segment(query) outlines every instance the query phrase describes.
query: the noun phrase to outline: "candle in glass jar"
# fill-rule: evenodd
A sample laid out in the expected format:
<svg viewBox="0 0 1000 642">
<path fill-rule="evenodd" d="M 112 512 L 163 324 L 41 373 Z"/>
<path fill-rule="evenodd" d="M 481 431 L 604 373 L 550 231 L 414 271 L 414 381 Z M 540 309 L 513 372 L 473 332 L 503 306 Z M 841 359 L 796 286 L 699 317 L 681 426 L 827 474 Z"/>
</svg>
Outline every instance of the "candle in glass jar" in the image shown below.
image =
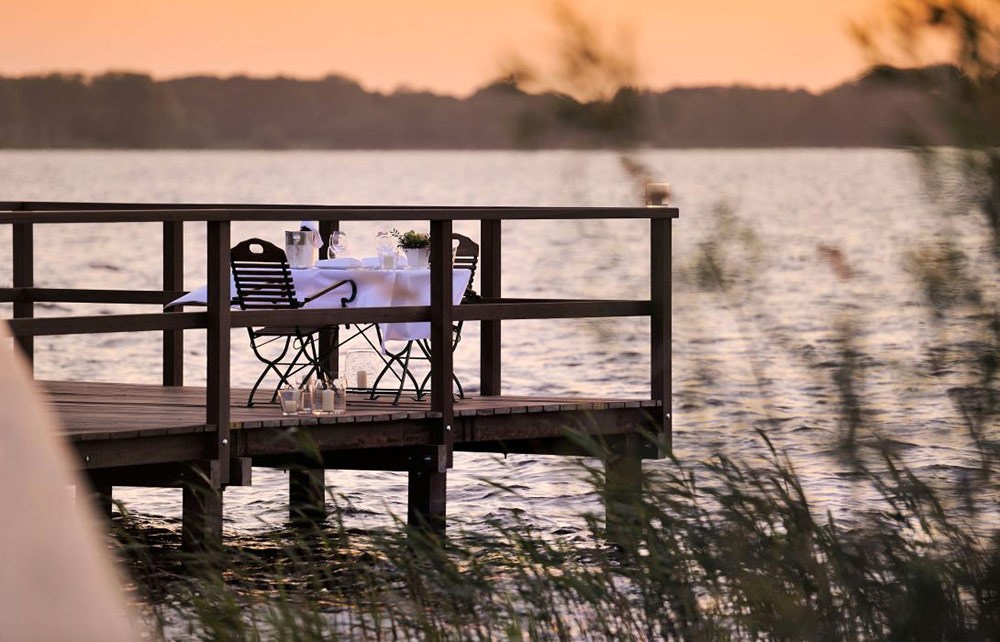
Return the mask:
<svg viewBox="0 0 1000 642">
<path fill-rule="evenodd" d="M 279 399 L 283 416 L 284 415 L 293 415 L 297 413 L 298 406 L 297 399 L 298 391 L 290 389 L 284 389 L 279 391 Z"/>
<path fill-rule="evenodd" d="M 366 370 L 357 370 L 357 388 L 367 388 L 368 386 L 367 376 L 368 374 Z"/>
<path fill-rule="evenodd" d="M 331 389 L 326 389 L 322 391 L 322 410 L 325 412 L 333 412 L 335 409 L 335 392 Z"/>
<path fill-rule="evenodd" d="M 347 379 L 346 377 L 333 380 L 332 385 L 335 396 L 335 403 L 334 414 L 341 414 L 346 412 L 346 406 L 347 398 L 346 394 L 347 390 Z"/>
<path fill-rule="evenodd" d="M 299 391 L 298 408 L 298 414 L 312 414 L 314 403 L 313 391 L 312 386 L 307 384 Z"/>
</svg>

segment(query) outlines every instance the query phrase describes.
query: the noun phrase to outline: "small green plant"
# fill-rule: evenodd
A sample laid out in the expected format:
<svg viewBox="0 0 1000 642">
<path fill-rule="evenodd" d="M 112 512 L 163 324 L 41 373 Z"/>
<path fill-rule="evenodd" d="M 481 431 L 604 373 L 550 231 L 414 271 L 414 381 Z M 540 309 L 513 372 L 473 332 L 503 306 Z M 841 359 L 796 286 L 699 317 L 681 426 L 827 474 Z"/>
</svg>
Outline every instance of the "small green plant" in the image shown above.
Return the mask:
<svg viewBox="0 0 1000 642">
<path fill-rule="evenodd" d="M 390 233 L 398 242 L 398 246 L 402 249 L 420 249 L 430 247 L 430 234 L 418 232 L 414 230 L 409 230 L 402 233 L 393 228 Z"/>
</svg>

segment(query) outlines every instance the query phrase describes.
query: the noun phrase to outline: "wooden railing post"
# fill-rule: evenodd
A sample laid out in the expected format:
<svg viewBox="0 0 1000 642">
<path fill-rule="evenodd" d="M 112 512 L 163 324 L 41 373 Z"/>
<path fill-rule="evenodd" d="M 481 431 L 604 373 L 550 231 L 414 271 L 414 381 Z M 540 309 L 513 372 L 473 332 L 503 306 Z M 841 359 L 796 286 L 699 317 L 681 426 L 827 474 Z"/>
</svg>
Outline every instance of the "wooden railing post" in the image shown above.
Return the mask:
<svg viewBox="0 0 1000 642">
<path fill-rule="evenodd" d="M 206 423 L 216 427 L 217 435 L 215 450 L 211 458 L 219 460 L 221 480 L 228 480 L 228 468 L 230 453 L 230 304 L 231 297 L 230 276 L 230 223 L 226 221 L 213 221 L 208 223 L 208 302 Z"/>
<path fill-rule="evenodd" d="M 453 408 L 453 277 L 452 254 L 452 220 L 436 220 L 431 222 L 430 278 L 431 294 L 431 411 L 442 413 L 442 424 L 437 441 L 451 449 Z"/>
<path fill-rule="evenodd" d="M 328 354 L 326 365 L 327 370 L 335 377 L 339 376 L 339 350 L 336 344 L 337 337 L 335 331 L 324 328 L 319 331 L 319 344 L 320 354 Z M 320 258 L 322 259 L 327 257 L 330 235 L 335 231 L 339 230 L 339 221 L 320 221 L 319 226 L 319 232 L 323 241 L 323 245 L 320 249 Z"/>
<path fill-rule="evenodd" d="M 656 418 L 660 456 L 664 456 L 672 451 L 671 403 L 672 399 L 671 353 L 671 218 L 655 218 L 650 220 L 650 251 L 651 269 L 650 282 L 651 318 L 651 398 L 662 402 Z"/>
<path fill-rule="evenodd" d="M 33 255 L 33 226 L 29 223 L 17 223 L 12 226 L 13 230 L 12 238 L 13 244 L 12 258 L 13 266 L 13 288 L 32 288 L 34 284 Z M 33 318 L 34 304 L 30 295 L 13 302 L 13 318 Z M 17 340 L 29 365 L 33 371 L 34 347 L 34 338 L 30 336 L 18 336 Z"/>
<path fill-rule="evenodd" d="M 430 276 L 431 288 L 430 306 L 431 310 L 431 411 L 439 415 L 441 419 L 435 420 L 432 442 L 447 451 L 444 461 L 451 466 L 453 447 L 453 363 L 452 352 L 453 330 L 453 315 L 452 220 L 433 220 L 431 226 Z M 414 527 L 425 528 L 440 534 L 444 533 L 446 514 L 446 471 L 411 470 L 409 474 L 408 497 L 408 524 Z"/>
<path fill-rule="evenodd" d="M 216 548 L 222 543 L 222 494 L 224 485 L 229 481 L 230 449 L 230 301 L 231 297 L 229 260 L 230 256 L 230 221 L 208 221 L 207 226 L 207 273 L 208 279 L 206 344 L 207 349 L 206 423 L 215 427 L 215 440 L 209 447 L 209 459 L 198 463 L 201 474 L 184 490 L 182 536 L 186 548 Z"/>
<path fill-rule="evenodd" d="M 481 224 L 480 249 L 480 264 L 481 296 L 485 299 L 498 299 L 502 296 L 501 291 L 501 219 L 482 219 Z M 480 369 L 481 395 L 486 396 L 501 395 L 501 320 L 481 321 L 480 354 Z"/>
<path fill-rule="evenodd" d="M 169 291 L 183 291 L 184 264 L 183 245 L 183 222 L 163 222 L 163 289 Z M 168 330 L 163 332 L 163 386 L 183 386 L 183 330 Z M 183 309 L 179 307 L 167 311 L 178 312 Z"/>
</svg>

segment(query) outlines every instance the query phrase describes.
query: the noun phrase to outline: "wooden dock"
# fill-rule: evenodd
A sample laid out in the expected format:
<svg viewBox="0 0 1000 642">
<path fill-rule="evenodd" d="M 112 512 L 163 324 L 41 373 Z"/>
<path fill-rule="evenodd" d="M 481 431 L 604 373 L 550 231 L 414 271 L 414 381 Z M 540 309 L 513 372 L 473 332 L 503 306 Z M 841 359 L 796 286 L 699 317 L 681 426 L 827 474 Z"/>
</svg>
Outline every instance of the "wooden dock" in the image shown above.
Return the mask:
<svg viewBox="0 0 1000 642">
<path fill-rule="evenodd" d="M 442 532 L 445 526 L 447 470 L 453 466 L 453 451 L 601 456 L 605 459 L 609 515 L 639 501 L 642 458 L 664 457 L 670 450 L 670 224 L 678 211 L 670 208 L 336 207 L 249 205 L 176 205 L 0 202 L 0 223 L 13 225 L 13 287 L 0 289 L 0 300 L 14 303 L 9 326 L 30 364 L 34 357 L 34 336 L 120 332 L 159 332 L 163 340 L 163 386 L 83 382 L 38 382 L 63 424 L 64 434 L 107 512 L 114 486 L 183 487 L 183 540 L 187 547 L 215 546 L 220 542 L 225 487 L 252 484 L 252 466 L 289 468 L 290 515 L 317 521 L 325 516 L 323 475 L 325 468 L 408 471 L 408 524 Z M 228 272 L 231 222 L 243 220 L 297 221 L 305 218 L 319 220 L 324 239 L 344 221 L 427 220 L 431 228 L 430 306 L 242 311 L 230 309 Z M 431 383 L 428 401 L 391 404 L 387 398 L 372 400 L 353 394 L 344 415 L 283 417 L 276 406 L 244 407 L 247 391 L 229 387 L 230 328 L 262 326 L 311 326 L 414 321 L 430 322 Z M 650 226 L 650 298 L 646 300 L 508 299 L 501 295 L 501 223 L 508 220 L 589 219 L 647 219 Z M 502 320 L 607 317 L 644 315 L 650 319 L 650 395 L 645 400 L 502 395 L 501 332 Z M 163 223 L 163 289 L 157 290 L 59 289 L 36 287 L 34 280 L 34 226 L 52 224 L 151 222 Z M 207 223 L 208 310 L 164 312 L 160 306 L 184 292 L 183 225 Z M 452 305 L 451 237 L 454 220 L 480 220 L 480 301 Z M 480 395 L 457 400 L 453 393 L 452 330 L 457 321 L 480 323 Z M 33 318 L 36 302 L 85 302 L 156 305 L 155 313 L 142 314 Z M 190 329 L 207 330 L 206 387 L 183 385 L 183 332 Z M 336 371 L 336 349 L 330 352 L 329 370 Z"/>
<path fill-rule="evenodd" d="M 40 382 L 64 427 L 64 434 L 78 454 L 81 468 L 109 485 L 116 479 L 142 480 L 144 467 L 204 459 L 216 436 L 214 427 L 205 423 L 205 388 L 81 382 Z M 256 465 L 314 465 L 318 455 L 327 468 L 397 470 L 436 469 L 447 462 L 412 460 L 415 452 L 437 452 L 432 429 L 438 418 L 428 401 L 405 401 L 393 406 L 386 398 L 371 400 L 360 394 L 351 394 L 347 412 L 341 415 L 311 416 L 283 416 L 275 405 L 244 407 L 247 390 L 232 390 L 231 456 L 249 459 Z M 564 397 L 474 396 L 455 401 L 453 432 L 454 450 L 506 453 L 521 452 L 586 455 L 590 453 L 566 438 L 588 436 L 610 443 L 622 436 L 649 430 L 660 405 L 659 401 Z M 149 482 L 162 482 L 162 473 L 151 477 Z"/>
</svg>

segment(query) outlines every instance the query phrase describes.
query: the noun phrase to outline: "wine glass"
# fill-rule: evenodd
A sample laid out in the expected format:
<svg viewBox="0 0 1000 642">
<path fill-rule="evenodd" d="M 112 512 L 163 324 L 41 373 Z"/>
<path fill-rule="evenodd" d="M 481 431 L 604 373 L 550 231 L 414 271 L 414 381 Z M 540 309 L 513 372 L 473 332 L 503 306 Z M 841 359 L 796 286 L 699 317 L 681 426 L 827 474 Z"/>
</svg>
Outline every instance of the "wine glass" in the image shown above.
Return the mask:
<svg viewBox="0 0 1000 642">
<path fill-rule="evenodd" d="M 339 230 L 334 232 L 330 235 L 328 249 L 328 258 L 333 259 L 337 258 L 337 255 L 344 253 L 347 249 L 349 245 L 349 239 L 345 232 Z"/>
<path fill-rule="evenodd" d="M 396 249 L 397 242 L 387 231 L 378 231 L 375 242 L 376 248 L 379 252 L 383 252 Z"/>
</svg>

